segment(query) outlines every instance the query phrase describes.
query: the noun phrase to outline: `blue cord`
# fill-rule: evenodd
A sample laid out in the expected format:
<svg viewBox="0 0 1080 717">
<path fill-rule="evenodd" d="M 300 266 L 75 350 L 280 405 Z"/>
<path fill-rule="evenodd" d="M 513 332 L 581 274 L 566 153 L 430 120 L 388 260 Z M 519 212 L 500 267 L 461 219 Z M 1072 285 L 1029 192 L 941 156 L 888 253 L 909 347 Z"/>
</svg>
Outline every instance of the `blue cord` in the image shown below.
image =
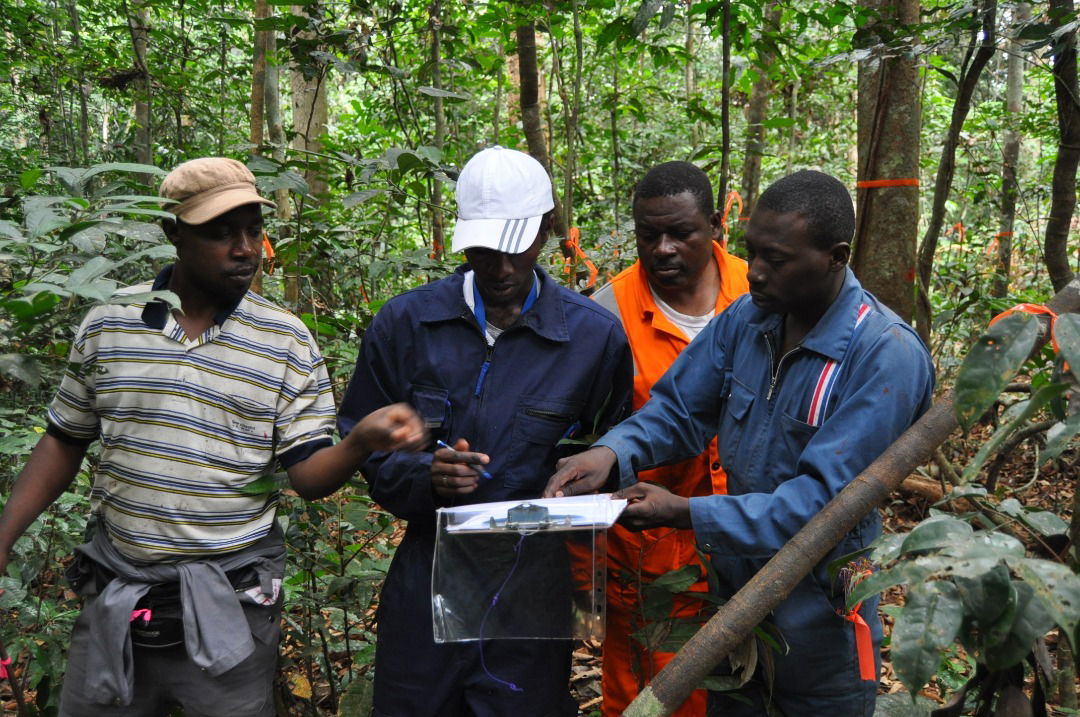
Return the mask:
<svg viewBox="0 0 1080 717">
<path fill-rule="evenodd" d="M 503 685 L 513 692 L 524 692 L 523 688 L 518 687 L 515 683 L 501 679 L 495 675 L 487 668 L 483 650 L 484 630 L 487 619 L 498 602 L 503 591 L 519 565 L 523 549 L 523 542 L 526 536 L 523 532 L 514 548 L 516 555 L 514 563 L 506 577 L 493 596 L 489 605 L 482 619 L 479 634 L 479 648 L 481 665 L 486 675 L 494 681 Z"/>
</svg>

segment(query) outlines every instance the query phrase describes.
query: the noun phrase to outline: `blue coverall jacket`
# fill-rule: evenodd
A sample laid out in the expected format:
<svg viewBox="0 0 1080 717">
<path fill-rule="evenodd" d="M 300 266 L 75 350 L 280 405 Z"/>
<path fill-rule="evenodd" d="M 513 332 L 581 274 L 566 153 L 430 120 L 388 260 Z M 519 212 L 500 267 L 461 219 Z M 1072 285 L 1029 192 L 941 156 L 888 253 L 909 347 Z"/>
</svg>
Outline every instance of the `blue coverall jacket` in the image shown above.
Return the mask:
<svg viewBox="0 0 1080 717">
<path fill-rule="evenodd" d="M 728 476 L 728 494 L 690 498 L 690 512 L 696 540 L 716 570 L 725 597 L 735 594 L 791 536 L 905 431 L 930 406 L 934 369 L 926 348 L 912 329 L 863 288 L 848 269 L 841 292 L 814 329 L 790 352 L 781 358 L 783 316 L 758 310 L 747 294 L 722 313 L 688 346 L 654 388 L 646 406 L 599 441 L 617 453 L 622 486 L 632 485 L 639 470 L 697 455 L 718 434 L 721 462 Z M 790 646 L 789 654 L 777 658 L 773 700 L 789 715 L 872 715 L 876 681 L 860 682 L 852 624 L 836 613 L 843 608 L 843 591 L 827 577 L 828 562 L 864 547 L 880 534 L 880 517 L 875 510 L 775 609 L 771 619 Z M 872 629 L 876 656 L 881 634 L 875 601 L 865 601 L 861 613 Z M 732 702 L 725 714 L 740 714 L 741 706 Z"/>
<path fill-rule="evenodd" d="M 344 436 L 361 417 L 378 408 L 400 400 L 413 405 L 436 440 L 468 439 L 471 450 L 488 454 L 492 461 L 485 467 L 493 476 L 460 503 L 539 498 L 560 454 L 557 444 L 576 424 L 585 433 L 605 429 L 626 415 L 632 388 L 632 358 L 618 319 L 594 302 L 559 286 L 539 267 L 540 293 L 534 305 L 498 337 L 490 349 L 463 295 L 464 265 L 449 277 L 394 297 L 381 309 L 365 335 L 355 371 L 339 413 L 339 429 Z M 431 453 L 374 453 L 362 468 L 373 498 L 383 507 L 408 522 L 405 536 L 395 554 L 380 596 L 374 703 L 375 714 L 421 716 L 467 714 L 488 715 L 552 715 L 577 714 L 568 692 L 570 642 L 559 640 L 496 640 L 483 642 L 486 664 L 500 678 L 524 688 L 517 694 L 492 681 L 481 668 L 477 643 L 434 644 L 432 631 L 431 580 L 436 508 L 447 504 L 432 490 Z"/>
</svg>

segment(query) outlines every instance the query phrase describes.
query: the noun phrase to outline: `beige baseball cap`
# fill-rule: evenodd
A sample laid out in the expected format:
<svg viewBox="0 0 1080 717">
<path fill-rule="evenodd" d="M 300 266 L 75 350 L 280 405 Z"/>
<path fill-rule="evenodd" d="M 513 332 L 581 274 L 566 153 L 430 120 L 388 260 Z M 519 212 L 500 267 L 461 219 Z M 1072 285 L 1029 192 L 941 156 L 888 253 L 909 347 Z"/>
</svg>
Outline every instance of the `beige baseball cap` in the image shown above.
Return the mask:
<svg viewBox="0 0 1080 717">
<path fill-rule="evenodd" d="M 276 206 L 273 202 L 260 196 L 256 188 L 254 175 L 246 166 L 237 160 L 221 157 L 207 157 L 188 161 L 178 166 L 165 177 L 160 186 L 159 195 L 165 198 L 176 200 L 178 204 L 168 204 L 162 207 L 187 224 L 197 225 L 205 223 L 233 209 L 247 204 L 258 203 L 272 207 Z"/>
</svg>

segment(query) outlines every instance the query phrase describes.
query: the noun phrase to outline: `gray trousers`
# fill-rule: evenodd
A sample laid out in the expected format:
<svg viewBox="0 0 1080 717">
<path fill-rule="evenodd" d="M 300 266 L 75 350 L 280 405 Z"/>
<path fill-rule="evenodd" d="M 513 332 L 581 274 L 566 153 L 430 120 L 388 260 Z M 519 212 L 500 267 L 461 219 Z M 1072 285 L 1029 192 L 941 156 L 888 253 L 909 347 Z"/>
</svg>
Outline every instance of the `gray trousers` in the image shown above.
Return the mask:
<svg viewBox="0 0 1080 717">
<path fill-rule="evenodd" d="M 280 634 L 281 600 L 274 606 L 264 606 L 242 603 L 255 643 L 255 652 L 234 668 L 214 678 L 190 661 L 182 645 L 168 648 L 133 647 L 135 685 L 133 702 L 127 706 L 90 703 L 82 692 L 88 675 L 95 667 L 88 662 L 90 631 L 83 612 L 74 625 L 63 684 L 59 717 L 164 717 L 175 706 L 183 707 L 185 717 L 273 717 L 272 683 L 276 672 Z"/>
</svg>

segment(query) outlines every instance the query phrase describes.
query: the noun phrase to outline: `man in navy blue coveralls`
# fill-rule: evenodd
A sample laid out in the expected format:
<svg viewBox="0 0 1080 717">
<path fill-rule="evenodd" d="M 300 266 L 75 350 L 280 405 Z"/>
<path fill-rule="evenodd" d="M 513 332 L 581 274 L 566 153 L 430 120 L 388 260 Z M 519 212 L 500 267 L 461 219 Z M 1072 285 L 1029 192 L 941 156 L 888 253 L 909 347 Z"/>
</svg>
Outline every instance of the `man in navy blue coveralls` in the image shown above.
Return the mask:
<svg viewBox="0 0 1080 717">
<path fill-rule="evenodd" d="M 568 691 L 571 645 L 569 640 L 486 640 L 482 656 L 498 681 L 483 668 L 477 642 L 434 644 L 432 627 L 431 576 L 437 507 L 539 497 L 559 455 L 558 442 L 578 425 L 586 431 L 611 426 L 626 413 L 632 385 L 632 363 L 626 339 L 616 318 L 593 302 L 559 286 L 535 263 L 551 227 L 551 183 L 541 164 L 524 153 L 497 147 L 478 152 L 464 167 L 457 183 L 458 218 L 451 250 L 465 252 L 467 263 L 450 276 L 393 298 L 379 312 L 365 335 L 354 375 L 339 412 L 339 430 L 346 435 L 359 418 L 382 406 L 405 400 L 418 410 L 432 436 L 454 446 L 421 453 L 374 453 L 362 469 L 375 501 L 408 523 L 405 536 L 395 555 L 380 596 L 374 691 L 374 715 L 400 717 L 473 715 L 529 717 L 576 715 L 577 709 Z M 491 479 L 482 479 L 470 464 L 481 464 Z"/>
<path fill-rule="evenodd" d="M 855 218 L 849 194 L 840 182 L 820 172 L 803 171 L 777 181 L 760 196 L 745 234 L 750 292 L 721 313 L 688 347 L 655 386 L 644 407 L 585 452 L 561 462 L 545 493 L 555 495 L 595 491 L 616 467 L 624 496 L 631 501 L 620 522 L 637 529 L 667 525 L 691 529 L 716 570 L 722 597 L 730 597 L 821 508 L 904 432 L 930 405 L 934 374 L 927 350 L 909 326 L 862 288 L 847 265 Z M 873 715 L 881 631 L 876 599 L 864 601 L 859 615 L 870 625 L 872 662 L 860 670 L 854 624 L 842 616 L 844 590 L 826 575 L 829 561 L 865 547 L 880 534 L 880 516 L 874 510 L 774 610 L 770 618 L 791 649 L 775 659 L 775 677 L 770 685 L 758 677 L 742 693 L 752 704 L 711 692 L 708 714 L 730 716 L 775 714 L 777 708 L 788 717 Z M 716 434 L 730 494 L 683 499 L 653 484 L 634 483 L 636 472 L 696 455 Z"/>
</svg>

